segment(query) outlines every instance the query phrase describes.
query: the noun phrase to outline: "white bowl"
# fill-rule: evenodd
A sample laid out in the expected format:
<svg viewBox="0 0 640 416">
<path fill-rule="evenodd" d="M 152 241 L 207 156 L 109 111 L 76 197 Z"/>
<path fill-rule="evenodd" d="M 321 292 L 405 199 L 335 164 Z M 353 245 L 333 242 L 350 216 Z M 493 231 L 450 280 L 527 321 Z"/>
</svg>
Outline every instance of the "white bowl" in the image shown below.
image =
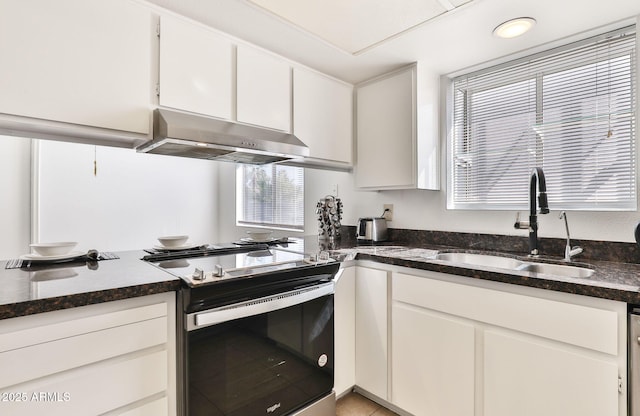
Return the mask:
<svg viewBox="0 0 640 416">
<path fill-rule="evenodd" d="M 267 241 L 269 240 L 272 233 L 273 232 L 268 230 L 266 231 L 247 231 L 247 233 L 252 240 L 257 241 Z"/>
<path fill-rule="evenodd" d="M 30 247 L 38 254 L 44 256 L 56 256 L 65 255 L 69 253 L 77 244 L 77 242 L 54 242 L 52 243 L 38 243 L 30 244 Z"/>
<path fill-rule="evenodd" d="M 165 247 L 177 247 L 182 246 L 185 244 L 189 237 L 186 235 L 178 235 L 174 236 L 168 236 L 158 237 L 158 241 Z"/>
</svg>

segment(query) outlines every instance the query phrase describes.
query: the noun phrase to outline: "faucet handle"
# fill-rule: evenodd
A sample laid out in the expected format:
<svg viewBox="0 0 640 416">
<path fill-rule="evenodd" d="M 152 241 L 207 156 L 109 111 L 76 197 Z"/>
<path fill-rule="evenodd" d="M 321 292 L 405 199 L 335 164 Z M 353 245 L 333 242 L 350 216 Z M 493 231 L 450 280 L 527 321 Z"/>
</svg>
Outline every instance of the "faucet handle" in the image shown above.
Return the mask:
<svg viewBox="0 0 640 416">
<path fill-rule="evenodd" d="M 547 195 L 546 191 L 540 191 L 539 193 L 538 200 L 539 210 L 540 214 L 548 214 L 550 211 L 548 206 L 548 202 Z"/>
<path fill-rule="evenodd" d="M 530 226 L 530 222 L 525 220 L 521 220 L 520 217 L 520 212 L 517 212 L 516 220 L 514 224 L 514 228 L 517 229 L 528 229 Z"/>
<path fill-rule="evenodd" d="M 582 247 L 576 246 L 572 247 L 568 244 L 565 248 L 565 255 L 564 260 L 568 262 L 572 261 L 572 257 L 582 253 L 583 251 Z"/>
</svg>

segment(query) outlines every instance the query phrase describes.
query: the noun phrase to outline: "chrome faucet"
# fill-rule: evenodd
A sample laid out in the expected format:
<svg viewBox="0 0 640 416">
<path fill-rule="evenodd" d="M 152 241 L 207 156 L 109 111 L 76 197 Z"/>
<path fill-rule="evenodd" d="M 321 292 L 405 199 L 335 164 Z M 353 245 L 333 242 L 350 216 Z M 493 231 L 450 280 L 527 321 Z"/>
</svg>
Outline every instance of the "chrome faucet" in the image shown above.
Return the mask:
<svg viewBox="0 0 640 416">
<path fill-rule="evenodd" d="M 573 248 L 571 246 L 569 230 L 567 216 L 565 210 L 560 213 L 559 219 L 564 219 L 567 237 L 567 240 L 565 250 L 564 260 L 568 262 L 571 261 L 571 257 L 579 254 L 583 252 L 582 248 L 577 246 Z"/>
<path fill-rule="evenodd" d="M 517 229 L 529 229 L 529 244 L 530 256 L 539 256 L 538 239 L 537 235 L 538 227 L 537 217 L 538 205 L 540 214 L 545 214 L 549 213 L 546 191 L 546 183 L 544 173 L 541 168 L 537 167 L 532 170 L 530 179 L 529 196 L 530 213 L 529 217 L 529 221 L 520 221 L 520 214 L 518 213 L 514 227 Z M 536 204 L 536 194 L 539 197 Z"/>
</svg>

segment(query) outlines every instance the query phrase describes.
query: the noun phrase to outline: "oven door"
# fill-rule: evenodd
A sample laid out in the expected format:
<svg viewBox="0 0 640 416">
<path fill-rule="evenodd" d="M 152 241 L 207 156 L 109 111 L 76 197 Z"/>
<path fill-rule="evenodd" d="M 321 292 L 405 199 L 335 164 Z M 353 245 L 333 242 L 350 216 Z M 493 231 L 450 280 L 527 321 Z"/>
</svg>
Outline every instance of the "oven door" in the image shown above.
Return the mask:
<svg viewBox="0 0 640 416">
<path fill-rule="evenodd" d="M 185 391 L 188 416 L 207 415 L 241 416 L 264 415 L 286 415 L 302 409 L 332 393 L 334 366 L 334 286 L 332 282 L 187 315 L 185 363 L 186 381 Z"/>
</svg>

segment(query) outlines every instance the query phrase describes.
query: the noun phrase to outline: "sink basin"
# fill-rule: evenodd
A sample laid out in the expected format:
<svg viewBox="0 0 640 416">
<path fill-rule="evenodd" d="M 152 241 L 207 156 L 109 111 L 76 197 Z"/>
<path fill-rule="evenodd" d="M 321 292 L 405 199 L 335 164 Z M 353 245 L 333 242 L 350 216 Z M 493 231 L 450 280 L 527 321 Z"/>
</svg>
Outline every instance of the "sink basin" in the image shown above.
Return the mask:
<svg viewBox="0 0 640 416">
<path fill-rule="evenodd" d="M 477 254 L 457 252 L 450 253 L 441 253 L 436 255 L 435 259 L 454 263 L 478 266 L 492 267 L 504 269 L 515 269 L 523 265 L 523 262 L 513 258 L 498 256 L 483 254 Z"/>
<path fill-rule="evenodd" d="M 524 263 L 515 269 L 519 270 L 540 273 L 550 275 L 581 278 L 586 278 L 592 276 L 595 270 L 587 268 L 576 266 L 541 263 Z"/>
<path fill-rule="evenodd" d="M 439 253 L 433 259 L 444 261 L 456 265 L 490 267 L 514 271 L 525 271 L 555 276 L 582 278 L 586 278 L 590 277 L 594 274 L 594 270 L 589 268 L 569 265 L 565 265 L 544 263 L 536 263 L 527 261 L 523 261 L 513 258 L 496 255 L 486 254 L 478 254 L 459 252 L 450 252 L 446 253 Z"/>
</svg>

